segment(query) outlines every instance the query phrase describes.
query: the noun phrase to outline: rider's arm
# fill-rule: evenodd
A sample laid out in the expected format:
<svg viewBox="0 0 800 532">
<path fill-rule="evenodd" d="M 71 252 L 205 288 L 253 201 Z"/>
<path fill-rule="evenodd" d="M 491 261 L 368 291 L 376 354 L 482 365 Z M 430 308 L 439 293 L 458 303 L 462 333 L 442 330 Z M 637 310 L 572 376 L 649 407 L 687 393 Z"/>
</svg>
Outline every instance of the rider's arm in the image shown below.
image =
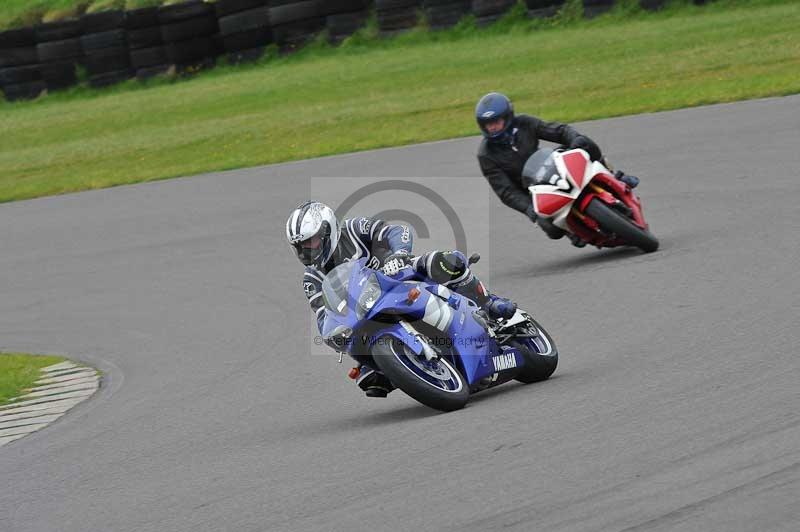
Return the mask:
<svg viewBox="0 0 800 532">
<path fill-rule="evenodd" d="M 413 244 L 413 237 L 408 227 L 404 225 L 389 224 L 382 220 L 373 218 L 360 217 L 352 220 L 350 227 L 357 235 L 374 256 L 382 261 L 389 255 L 400 252 L 411 253 Z"/>
<path fill-rule="evenodd" d="M 506 172 L 494 161 L 490 157 L 479 155 L 478 159 L 483 174 L 490 184 L 493 190 L 504 204 L 520 212 L 525 213 L 529 205 L 531 205 L 531 198 L 529 194 L 519 186 L 513 182 Z"/>
<path fill-rule="evenodd" d="M 303 276 L 303 288 L 312 310 L 315 314 L 316 319 L 319 331 L 321 332 L 325 314 L 325 309 L 322 297 L 322 276 L 311 268 L 307 268 Z"/>
<path fill-rule="evenodd" d="M 532 129 L 536 136 L 541 139 L 574 148 L 581 148 L 588 152 L 590 156 L 593 160 L 598 160 L 603 156 L 599 147 L 590 137 L 581 134 L 570 125 L 557 122 L 546 122 L 535 117 L 525 115 L 521 115 L 517 118 L 528 127 Z"/>
<path fill-rule="evenodd" d="M 392 253 L 404 252 L 411 253 L 413 244 L 413 237 L 408 227 L 404 225 L 388 224 L 379 220 L 376 223 L 377 227 L 372 241 L 374 246 L 386 247 Z"/>
</svg>

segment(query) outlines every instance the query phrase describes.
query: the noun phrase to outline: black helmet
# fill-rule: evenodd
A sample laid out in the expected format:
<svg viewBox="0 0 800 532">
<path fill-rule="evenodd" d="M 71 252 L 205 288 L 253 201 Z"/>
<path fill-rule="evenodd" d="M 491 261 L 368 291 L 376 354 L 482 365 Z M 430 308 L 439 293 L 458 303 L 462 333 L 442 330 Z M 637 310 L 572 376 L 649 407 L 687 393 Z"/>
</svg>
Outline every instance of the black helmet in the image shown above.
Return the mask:
<svg viewBox="0 0 800 532">
<path fill-rule="evenodd" d="M 489 140 L 495 142 L 510 141 L 512 124 L 514 117 L 513 103 L 504 95 L 500 93 L 492 92 L 482 97 L 477 104 L 475 112 L 478 125 L 484 137 Z M 491 133 L 487 130 L 487 125 L 500 119 L 504 120 L 502 129 Z"/>
</svg>

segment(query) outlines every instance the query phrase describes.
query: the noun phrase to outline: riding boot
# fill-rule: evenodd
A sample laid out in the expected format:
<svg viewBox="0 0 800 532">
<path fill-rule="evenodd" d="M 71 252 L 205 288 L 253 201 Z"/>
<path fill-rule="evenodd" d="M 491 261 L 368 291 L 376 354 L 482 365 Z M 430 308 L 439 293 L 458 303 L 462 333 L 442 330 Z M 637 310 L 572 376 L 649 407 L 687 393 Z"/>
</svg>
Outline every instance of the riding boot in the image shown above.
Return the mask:
<svg viewBox="0 0 800 532">
<path fill-rule="evenodd" d="M 616 170 L 614 173 L 615 178 L 629 186 L 632 190 L 637 187 L 640 181 L 638 177 L 626 174 L 620 170 Z"/>
<path fill-rule="evenodd" d="M 615 170 L 607 158 L 603 157 L 600 162 L 606 166 L 609 170 L 613 172 L 614 177 L 618 180 L 624 183 L 632 189 L 636 188 L 640 181 L 638 177 L 626 174 L 620 170 Z"/>
<path fill-rule="evenodd" d="M 386 376 L 382 373 L 373 369 L 363 364 L 358 370 L 356 377 L 355 375 L 357 385 L 364 391 L 367 397 L 385 397 L 395 388 Z"/>
<path fill-rule="evenodd" d="M 514 316 L 517 307 L 515 303 L 512 301 L 487 292 L 483 284 L 471 273 L 468 282 L 458 285 L 451 286 L 449 287 L 461 295 L 473 300 L 486 312 L 489 317 L 495 320 L 500 319 L 508 319 Z"/>
</svg>

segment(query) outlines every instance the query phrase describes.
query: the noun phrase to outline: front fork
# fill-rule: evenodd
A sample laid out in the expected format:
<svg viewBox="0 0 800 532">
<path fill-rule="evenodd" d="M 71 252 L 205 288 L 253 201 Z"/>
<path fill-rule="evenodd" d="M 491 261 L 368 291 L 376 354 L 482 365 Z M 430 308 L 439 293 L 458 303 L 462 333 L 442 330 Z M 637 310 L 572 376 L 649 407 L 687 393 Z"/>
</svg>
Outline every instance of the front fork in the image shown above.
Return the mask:
<svg viewBox="0 0 800 532">
<path fill-rule="evenodd" d="M 584 190 L 581 195 L 574 203 L 570 210 L 570 214 L 567 219 L 567 222 L 571 231 L 583 240 L 591 244 L 595 243 L 596 239 L 601 236 L 599 226 L 595 221 L 584 214 L 584 211 L 592 200 L 596 197 L 600 198 L 604 203 L 613 204 L 618 201 L 612 194 L 595 183 L 590 182 Z"/>
<path fill-rule="evenodd" d="M 602 187 L 597 183 L 593 181 L 589 183 L 571 209 L 568 223 L 572 231 L 588 243 L 593 243 L 599 236 L 602 240 L 606 239 L 596 221 L 586 216 L 584 212 L 593 198 L 598 198 L 604 203 L 622 214 L 641 227 L 646 227 L 641 212 L 641 207 L 637 198 L 630 193 L 630 189 L 624 183 L 613 181 L 609 176 L 607 186 L 614 188 L 617 195 L 613 194 L 607 189 Z M 633 208 L 619 197 L 629 197 L 634 207 Z M 572 216 L 575 220 L 569 220 Z"/>
</svg>

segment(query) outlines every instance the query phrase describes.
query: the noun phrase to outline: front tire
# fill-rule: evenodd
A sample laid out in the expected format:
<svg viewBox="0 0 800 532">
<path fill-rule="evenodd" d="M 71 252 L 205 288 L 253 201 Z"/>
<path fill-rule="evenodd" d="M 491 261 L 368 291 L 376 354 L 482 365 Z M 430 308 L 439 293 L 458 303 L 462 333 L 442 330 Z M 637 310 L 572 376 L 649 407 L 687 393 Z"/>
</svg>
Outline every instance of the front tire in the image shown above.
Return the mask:
<svg viewBox="0 0 800 532">
<path fill-rule="evenodd" d="M 395 386 L 420 403 L 435 409 L 446 412 L 464 408 L 469 398 L 469 390 L 466 380 L 457 368 L 444 358 L 439 358 L 429 363 L 423 355 L 417 355 L 403 343 L 391 337 L 381 337 L 371 349 L 373 358 L 377 366 L 391 382 Z"/>
<path fill-rule="evenodd" d="M 515 338 L 508 343 L 518 349 L 522 354 L 525 360 L 525 366 L 515 379 L 526 384 L 547 380 L 554 372 L 558 364 L 558 351 L 554 341 L 547 331 L 532 318 L 529 318 L 530 327 L 535 329 L 537 336 L 533 338 Z"/>
<path fill-rule="evenodd" d="M 613 210 L 600 200 L 594 197 L 585 210 L 586 214 L 597 222 L 604 231 L 612 233 L 628 244 L 639 248 L 646 253 L 655 252 L 659 246 L 659 241 L 652 233 L 637 226 L 630 220 Z"/>
</svg>

